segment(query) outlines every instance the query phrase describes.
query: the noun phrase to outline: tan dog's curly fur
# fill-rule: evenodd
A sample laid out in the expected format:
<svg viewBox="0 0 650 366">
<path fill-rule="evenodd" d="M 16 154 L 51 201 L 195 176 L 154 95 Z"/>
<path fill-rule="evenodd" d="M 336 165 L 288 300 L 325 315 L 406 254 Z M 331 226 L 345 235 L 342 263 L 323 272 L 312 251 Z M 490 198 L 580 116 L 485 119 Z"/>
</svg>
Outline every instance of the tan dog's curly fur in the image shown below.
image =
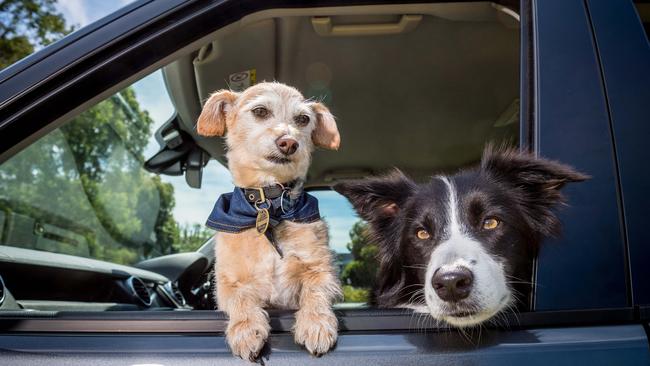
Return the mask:
<svg viewBox="0 0 650 366">
<path fill-rule="evenodd" d="M 265 237 L 253 228 L 240 233 L 218 232 L 216 236 L 216 256 L 215 271 L 217 304 L 230 318 L 226 331 L 227 342 L 234 354 L 251 361 L 257 358 L 268 337 L 270 328 L 268 314 L 263 308 L 269 306 L 287 309 L 297 309 L 294 333 L 296 342 L 316 356 L 325 353 L 336 343 L 338 323 L 331 306 L 342 295 L 332 262 L 333 258 L 328 245 L 328 232 L 326 222 L 319 220 L 311 223 L 297 223 L 285 221 L 275 228 L 274 235 L 284 255 L 282 259 Z M 310 162 L 311 154 L 315 146 L 337 150 L 340 138 L 333 116 L 323 104 L 306 100 L 296 89 L 279 83 L 260 83 L 240 93 L 224 90 L 213 93 L 206 103 L 197 124 L 197 131 L 204 136 L 226 136 L 228 165 L 236 187 L 258 187 L 304 179 Z M 298 142 L 298 149 L 290 155 L 282 155 L 275 143 L 278 138 L 290 138 Z M 309 123 L 303 125 L 296 123 L 296 116 L 308 116 Z M 260 107 L 269 112 L 263 117 L 253 111 Z M 290 194 L 299 194 L 302 187 L 298 185 Z M 277 157 L 284 159 L 279 164 Z"/>
</svg>

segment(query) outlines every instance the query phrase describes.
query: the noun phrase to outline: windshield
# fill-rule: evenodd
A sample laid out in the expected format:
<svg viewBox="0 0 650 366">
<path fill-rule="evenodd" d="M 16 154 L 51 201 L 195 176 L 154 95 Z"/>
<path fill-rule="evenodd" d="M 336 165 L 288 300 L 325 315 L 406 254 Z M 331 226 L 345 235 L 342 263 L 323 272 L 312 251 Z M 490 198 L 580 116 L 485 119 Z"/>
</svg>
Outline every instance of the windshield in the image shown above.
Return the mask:
<svg viewBox="0 0 650 366">
<path fill-rule="evenodd" d="M 164 86 L 161 73 L 158 71 L 96 105 L 26 148 L 0 166 L 0 244 L 4 245 L 93 258 L 121 264 L 133 264 L 141 260 L 172 253 L 195 250 L 213 234 L 202 225 L 213 203 L 203 198 L 200 191 L 189 188 L 182 177 L 157 176 L 143 169 L 144 159 L 157 151 L 158 145 L 153 136 L 154 132 L 175 113 Z M 204 181 L 209 190 L 215 194 L 232 189 L 228 171 L 216 163 L 211 163 Z"/>
</svg>

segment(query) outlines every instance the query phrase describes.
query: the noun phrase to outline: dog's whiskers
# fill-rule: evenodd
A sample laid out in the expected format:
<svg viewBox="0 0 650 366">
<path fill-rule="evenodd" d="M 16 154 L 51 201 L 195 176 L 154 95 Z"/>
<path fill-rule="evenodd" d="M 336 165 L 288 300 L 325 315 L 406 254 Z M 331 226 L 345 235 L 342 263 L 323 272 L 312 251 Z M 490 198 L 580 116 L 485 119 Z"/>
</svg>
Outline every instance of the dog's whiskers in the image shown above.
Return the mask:
<svg viewBox="0 0 650 366">
<path fill-rule="evenodd" d="M 418 284 L 414 284 L 408 285 L 403 287 L 402 289 L 405 289 L 410 287 L 417 286 L 423 287 L 424 285 L 425 284 L 421 284 L 417 283 Z"/>
<path fill-rule="evenodd" d="M 523 281 L 507 281 L 507 283 L 512 284 L 521 284 L 534 285 L 534 283 L 533 282 Z"/>
<path fill-rule="evenodd" d="M 425 265 L 404 265 L 401 267 L 406 268 L 423 269 L 427 269 L 427 266 Z"/>
</svg>

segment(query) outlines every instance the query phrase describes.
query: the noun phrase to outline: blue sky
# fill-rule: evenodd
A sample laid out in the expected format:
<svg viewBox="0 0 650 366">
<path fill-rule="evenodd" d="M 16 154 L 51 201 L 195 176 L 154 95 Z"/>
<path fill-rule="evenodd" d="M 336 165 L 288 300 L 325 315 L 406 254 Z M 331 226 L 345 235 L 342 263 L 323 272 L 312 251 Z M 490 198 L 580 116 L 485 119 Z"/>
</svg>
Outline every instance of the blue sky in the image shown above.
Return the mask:
<svg viewBox="0 0 650 366">
<path fill-rule="evenodd" d="M 64 16 L 68 25 L 75 25 L 76 28 L 82 27 L 95 21 L 134 1 L 135 0 L 57 0 L 57 4 L 56 7 Z"/>
<path fill-rule="evenodd" d="M 186 183 L 184 177 L 161 176 L 163 180 L 174 185 L 176 205 L 173 216 L 182 224 L 203 224 L 218 196 L 222 193 L 231 191 L 233 187 L 231 176 L 227 169 L 215 160 L 211 160 L 204 170 L 201 190 L 190 188 Z M 357 219 L 350 204 L 342 197 L 334 192 L 321 191 L 312 193 L 319 199 L 321 214 L 326 220 L 330 228 L 330 246 L 338 252 L 348 252 L 345 247 L 349 240 L 349 231 L 352 225 Z M 136 82 L 133 86 L 138 100 L 142 108 L 149 112 L 155 123 L 153 132 L 174 114 L 173 106 L 165 89 L 161 71 L 157 71 Z M 57 8 L 64 16 L 68 25 L 75 25 L 77 29 L 93 22 L 133 1 L 134 0 L 58 0 Z M 145 151 L 145 156 L 149 157 L 158 151 L 158 145 L 153 136 Z"/>
</svg>

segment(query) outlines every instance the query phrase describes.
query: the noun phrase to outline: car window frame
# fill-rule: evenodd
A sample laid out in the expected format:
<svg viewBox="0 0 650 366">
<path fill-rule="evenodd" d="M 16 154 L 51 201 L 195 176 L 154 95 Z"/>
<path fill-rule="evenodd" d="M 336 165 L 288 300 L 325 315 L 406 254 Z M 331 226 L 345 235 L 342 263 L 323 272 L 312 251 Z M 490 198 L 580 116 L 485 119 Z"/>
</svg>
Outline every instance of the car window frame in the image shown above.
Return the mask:
<svg viewBox="0 0 650 366">
<path fill-rule="evenodd" d="M 66 121 L 76 114 L 171 61 L 181 54 L 205 42 L 213 32 L 252 13 L 273 8 L 369 5 L 367 1 L 322 0 L 305 3 L 277 0 L 265 2 L 250 0 L 203 3 L 178 0 L 163 5 L 159 2 L 139 2 L 129 11 L 99 26 L 90 34 L 80 34 L 77 41 L 68 43 L 21 70 L 13 70 L 10 79 L 0 72 L 0 90 L 11 83 L 0 98 L 0 132 L 3 136 L 0 146 L 0 162 Z M 48 318 L 37 318 L 13 312 L 10 316 L 0 316 L 0 330 L 16 332 L 51 331 L 61 332 L 86 331 L 117 332 L 142 331 L 143 322 L 150 322 L 145 331 L 175 333 L 182 329 L 192 332 L 194 328 L 178 328 L 189 319 L 202 319 L 206 325 L 195 328 L 200 332 L 224 332 L 223 313 L 216 311 L 194 311 L 188 314 L 144 312 L 94 313 L 64 313 L 52 315 Z M 521 53 L 521 146 L 523 150 L 539 152 L 539 109 L 536 60 L 536 40 L 535 13 L 540 3 L 529 0 L 522 0 Z M 606 309 L 576 309 L 565 311 L 533 311 L 510 316 L 504 327 L 526 327 L 538 325 L 601 324 L 610 322 L 621 323 L 635 322 L 638 317 L 629 307 Z M 336 310 L 343 319 L 342 330 L 413 330 L 413 312 L 403 309 L 365 309 L 361 310 Z M 292 313 L 271 312 L 271 323 L 274 331 L 289 331 L 293 318 Z M 394 317 L 395 325 L 389 327 L 377 319 L 382 316 Z M 53 75 L 35 66 L 48 64 L 59 73 Z M 371 4 L 394 4 L 403 2 L 379 0 Z M 438 325 L 431 322 L 430 329 L 438 329 Z M 66 320 L 73 320 L 77 326 L 67 324 Z M 56 69 L 69 63 L 67 68 Z M 160 52 L 147 52 L 153 48 Z M 21 85 L 29 85 L 24 91 Z M 87 51 L 92 44 L 93 52 Z M 104 328 L 97 328 L 101 322 Z"/>
</svg>

